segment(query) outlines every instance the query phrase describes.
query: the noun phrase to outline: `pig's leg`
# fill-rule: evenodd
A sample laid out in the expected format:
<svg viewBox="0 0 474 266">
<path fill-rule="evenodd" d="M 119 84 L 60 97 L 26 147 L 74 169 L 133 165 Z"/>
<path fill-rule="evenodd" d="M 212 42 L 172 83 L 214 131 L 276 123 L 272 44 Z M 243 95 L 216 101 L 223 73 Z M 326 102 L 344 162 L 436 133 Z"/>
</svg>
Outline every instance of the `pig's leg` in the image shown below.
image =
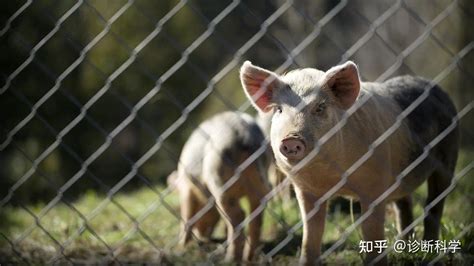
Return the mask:
<svg viewBox="0 0 474 266">
<path fill-rule="evenodd" d="M 228 261 L 240 261 L 242 258 L 245 237 L 244 236 L 244 229 L 237 232 L 236 228 L 244 219 L 245 215 L 239 204 L 239 199 L 231 196 L 227 191 L 222 192 L 220 178 L 214 171 L 208 171 L 206 177 L 208 187 L 211 193 L 214 197 L 219 211 L 226 224 L 227 232 L 227 243 L 228 245 L 225 260 Z"/>
<path fill-rule="evenodd" d="M 384 240 L 384 232 L 385 210 L 385 202 L 381 202 L 374 207 L 371 213 L 362 224 L 362 230 L 365 242 L 366 241 Z M 372 200 L 361 200 L 361 205 L 362 215 L 366 214 L 369 211 Z M 366 263 L 372 262 L 379 254 L 375 248 L 374 251 L 366 254 Z M 385 256 L 379 260 L 375 265 L 387 265 L 387 260 Z"/>
<path fill-rule="evenodd" d="M 413 208 L 412 199 L 410 195 L 407 196 L 400 199 L 396 200 L 395 205 L 396 203 L 397 217 L 397 227 L 399 234 L 413 222 Z M 406 235 L 405 233 L 404 239 L 407 239 L 413 235 L 413 229 L 410 230 Z"/>
<path fill-rule="evenodd" d="M 195 227 L 198 233 L 200 240 L 203 241 L 208 242 L 211 238 L 213 232 L 217 223 L 219 220 L 220 216 L 215 207 L 216 206 L 213 206 L 203 214 L 202 218 L 201 218 L 196 222 Z M 207 208 L 204 204 L 200 204 L 199 208 L 200 210 L 205 207 L 206 208 Z"/>
<path fill-rule="evenodd" d="M 181 245 L 184 246 L 191 240 L 191 235 L 192 225 L 189 224 L 189 220 L 194 216 L 197 210 L 197 205 L 198 199 L 194 195 L 191 189 L 186 189 L 186 188 L 181 191 L 180 195 L 181 209 L 181 216 L 183 220 L 182 227 L 181 231 L 182 231 Z"/>
<path fill-rule="evenodd" d="M 249 241 L 245 251 L 244 260 L 246 261 L 250 261 L 254 258 L 255 252 L 259 244 L 261 233 L 262 222 L 263 216 L 263 210 L 261 212 L 254 216 L 252 220 L 250 221 L 248 235 L 249 233 Z M 262 196 L 257 194 L 258 195 L 249 195 L 250 207 L 250 213 L 252 213 L 261 207 L 261 202 Z"/>
<path fill-rule="evenodd" d="M 228 245 L 226 253 L 225 261 L 234 261 L 236 262 L 241 261 L 243 252 L 245 239 L 243 227 L 239 232 L 237 228 L 241 223 L 245 217 L 244 211 L 240 207 L 238 199 L 218 199 L 217 201 L 226 223 L 227 231 L 227 241 Z"/>
<path fill-rule="evenodd" d="M 235 171 L 226 166 L 226 165 L 222 159 L 223 157 L 221 153 L 217 152 L 214 147 L 211 147 L 209 152 L 204 159 L 203 164 L 203 178 L 209 190 L 214 197 L 222 218 L 225 220 L 227 231 L 227 244 L 228 244 L 225 261 L 241 261 L 243 252 L 245 236 L 244 235 L 244 230 L 237 231 L 237 227 L 245 219 L 245 214 L 240 206 L 239 201 L 240 196 L 239 193 L 233 194 L 231 192 L 235 187 L 231 186 L 222 191 L 223 186 L 228 178 L 225 176 L 232 177 Z"/>
<path fill-rule="evenodd" d="M 435 205 L 428 212 L 424 220 L 424 240 L 436 240 L 439 236 L 440 222 L 443 210 L 444 204 L 444 197 Z M 426 205 L 430 204 L 434 200 L 450 185 L 453 170 L 449 173 L 443 172 L 442 170 L 438 170 L 431 175 L 428 179 L 428 196 L 426 201 Z"/>
<path fill-rule="evenodd" d="M 322 202 L 317 212 L 315 214 L 315 203 L 319 198 L 312 193 L 301 190 L 298 186 L 295 186 L 295 192 L 298 201 L 303 222 L 303 235 L 300 260 L 300 264 L 305 265 L 313 265 L 316 263 L 316 259 L 320 256 L 322 238 L 325 224 L 326 208 L 326 202 Z"/>
</svg>

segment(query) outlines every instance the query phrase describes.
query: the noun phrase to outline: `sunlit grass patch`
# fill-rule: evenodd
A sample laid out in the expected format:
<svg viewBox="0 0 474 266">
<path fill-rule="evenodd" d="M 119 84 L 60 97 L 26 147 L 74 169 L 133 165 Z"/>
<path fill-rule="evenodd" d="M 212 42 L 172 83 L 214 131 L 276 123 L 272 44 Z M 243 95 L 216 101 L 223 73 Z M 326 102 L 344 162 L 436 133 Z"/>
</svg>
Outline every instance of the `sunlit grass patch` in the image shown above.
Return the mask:
<svg viewBox="0 0 474 266">
<path fill-rule="evenodd" d="M 0 247 L 0 262 L 30 262 L 41 264 L 53 262 L 56 257 L 60 262 L 65 260 L 64 256 L 72 262 L 83 263 L 108 263 L 116 261 L 124 263 L 157 263 L 173 265 L 187 265 L 192 262 L 221 261 L 223 253 L 215 251 L 225 239 L 225 225 L 220 221 L 214 234 L 215 241 L 208 244 L 193 242 L 184 249 L 178 246 L 180 222 L 178 194 L 174 191 L 170 193 L 162 185 L 151 188 L 145 187 L 132 192 L 117 194 L 111 198 L 93 191 L 87 191 L 74 202 L 59 202 L 39 220 L 34 220 L 45 207 L 46 203 L 39 203 L 23 207 L 5 207 L 2 212 Z M 276 200 L 270 202 L 265 210 L 263 228 L 260 261 L 270 252 L 276 252 L 270 263 L 282 265 L 295 265 L 300 251 L 301 227 L 296 225 L 300 222 L 299 208 L 295 200 Z M 464 229 L 472 223 L 472 197 L 474 173 L 470 172 L 460 179 L 458 186 L 447 199 L 443 218 L 440 239 L 445 240 L 461 240 L 463 251 L 453 255 L 449 254 L 442 259 L 446 262 L 453 264 L 472 264 L 474 260 L 474 239 L 472 231 L 460 236 Z M 346 209 L 342 208 L 338 204 L 332 203 L 327 219 L 323 240 L 323 252 L 343 237 L 352 223 L 352 218 Z M 347 239 L 324 261 L 329 264 L 362 264 L 362 257 L 359 251 L 360 227 L 347 234 Z M 422 263 L 435 256 L 420 252 L 412 253 L 398 253 L 390 252 L 389 261 L 399 263 Z M 385 232 L 389 245 L 394 243 L 397 233 L 394 213 L 389 206 L 386 216 Z M 414 195 L 415 209 L 415 217 L 422 215 L 424 202 L 426 195 L 426 186 L 421 186 Z M 458 165 L 458 172 L 472 161 L 474 153 L 461 153 Z M 420 240 L 423 234 L 423 227 L 421 222 L 415 229 L 415 239 Z M 286 241 L 287 244 L 274 251 L 280 241 Z M 248 212 L 248 205 L 244 199 L 243 206 Z M 353 219 L 357 220 L 361 215 L 356 212 Z"/>
</svg>

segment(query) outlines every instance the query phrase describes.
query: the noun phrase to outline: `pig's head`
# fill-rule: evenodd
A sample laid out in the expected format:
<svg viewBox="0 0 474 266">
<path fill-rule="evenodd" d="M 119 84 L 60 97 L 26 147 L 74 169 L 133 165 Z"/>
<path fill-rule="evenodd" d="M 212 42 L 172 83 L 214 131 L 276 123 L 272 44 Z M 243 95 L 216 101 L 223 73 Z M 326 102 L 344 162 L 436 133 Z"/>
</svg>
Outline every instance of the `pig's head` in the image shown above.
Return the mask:
<svg viewBox="0 0 474 266">
<path fill-rule="evenodd" d="M 288 170 L 304 158 L 314 147 L 317 141 L 321 137 L 339 121 L 346 110 L 351 107 L 358 97 L 360 88 L 360 81 L 357 66 L 350 61 L 332 68 L 325 72 L 310 68 L 294 70 L 284 75 L 279 75 L 271 71 L 255 66 L 247 60 L 242 66 L 240 72 L 241 81 L 245 92 L 255 108 L 261 113 L 273 113 L 270 134 L 271 144 L 278 164 L 284 169 Z"/>
</svg>

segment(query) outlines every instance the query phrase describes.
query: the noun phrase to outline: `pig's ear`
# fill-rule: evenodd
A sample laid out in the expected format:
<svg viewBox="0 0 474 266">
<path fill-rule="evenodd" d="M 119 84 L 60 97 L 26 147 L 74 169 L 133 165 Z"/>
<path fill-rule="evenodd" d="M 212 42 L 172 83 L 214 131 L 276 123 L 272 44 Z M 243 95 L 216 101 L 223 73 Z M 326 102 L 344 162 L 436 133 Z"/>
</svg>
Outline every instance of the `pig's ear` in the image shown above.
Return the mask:
<svg viewBox="0 0 474 266">
<path fill-rule="evenodd" d="M 343 109 L 347 109 L 351 107 L 356 100 L 359 94 L 360 88 L 360 82 L 358 70 L 357 66 L 351 60 L 343 64 L 333 67 L 326 72 L 326 87 L 330 90 L 337 100 Z"/>
<path fill-rule="evenodd" d="M 271 110 L 270 106 L 272 105 L 273 101 L 273 95 L 276 89 L 281 86 L 282 82 L 277 74 L 268 70 L 255 66 L 249 61 L 245 61 L 240 70 L 240 77 L 242 85 L 247 96 L 256 109 L 263 112 L 267 112 Z"/>
</svg>

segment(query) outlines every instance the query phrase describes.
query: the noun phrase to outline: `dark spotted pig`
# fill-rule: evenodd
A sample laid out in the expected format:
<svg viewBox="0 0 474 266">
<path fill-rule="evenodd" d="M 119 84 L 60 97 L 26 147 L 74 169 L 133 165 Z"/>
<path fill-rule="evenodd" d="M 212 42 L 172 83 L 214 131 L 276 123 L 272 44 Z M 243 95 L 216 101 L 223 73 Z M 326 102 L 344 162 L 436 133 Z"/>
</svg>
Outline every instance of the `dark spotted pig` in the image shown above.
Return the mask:
<svg viewBox="0 0 474 266">
<path fill-rule="evenodd" d="M 313 68 L 300 69 L 281 75 L 253 65 L 247 61 L 241 68 L 241 81 L 245 92 L 257 110 L 264 113 L 273 112 L 270 137 L 277 164 L 281 170 L 291 177 L 300 207 L 303 223 L 303 238 L 300 262 L 304 264 L 314 264 L 320 255 L 321 241 L 325 223 L 326 201 L 322 196 L 335 187 L 342 178 L 347 178 L 346 182 L 341 182 L 342 186 L 335 188 L 336 195 L 350 196 L 360 201 L 363 213 L 367 211 L 372 203 L 397 181 L 396 177 L 404 171 L 400 184 L 377 205 L 362 225 L 364 240 L 384 240 L 384 217 L 386 203 L 393 200 L 398 208 L 401 229 L 413 222 L 411 194 L 424 180 L 428 180 L 428 204 L 450 185 L 457 158 L 458 148 L 458 131 L 457 126 L 440 143 L 433 147 L 426 159 L 420 158 L 419 165 L 412 170 L 406 171 L 407 167 L 422 155 L 424 147 L 451 124 L 456 111 L 449 97 L 437 85 L 433 86 L 425 79 L 409 76 L 397 77 L 382 83 L 361 82 L 357 67 L 352 61 L 336 66 L 325 72 Z M 437 239 L 443 208 L 443 199 L 428 212 L 424 222 L 424 239 Z M 318 141 L 343 118 L 348 109 L 356 110 L 337 131 L 320 146 Z M 397 117 L 426 90 L 430 90 L 428 96 L 404 119 L 398 122 Z M 313 210 L 317 199 L 322 202 L 319 210 L 309 218 L 308 213 Z M 297 172 L 292 169 L 303 160 L 308 160 Z M 366 260 L 371 261 L 379 254 L 369 253 Z M 385 133 L 394 124 L 398 125 L 391 134 Z M 316 156 L 306 156 L 317 147 Z M 388 136 L 384 141 L 381 135 Z M 384 258 L 380 264 L 387 263 Z"/>
<path fill-rule="evenodd" d="M 257 214 L 249 223 L 248 238 L 249 242 L 244 251 L 244 230 L 237 231 L 237 226 L 243 222 L 245 215 L 239 203 L 239 198 L 248 197 L 251 212 L 260 207 L 262 198 L 268 193 L 270 187 L 267 182 L 267 173 L 270 162 L 267 151 L 261 155 L 250 159 L 248 165 L 245 161 L 251 156 L 257 155 L 260 148 L 265 146 L 266 142 L 264 134 L 254 118 L 244 113 L 232 112 L 226 112 L 214 116 L 204 122 L 194 131 L 185 144 L 182 150 L 177 170 L 169 176 L 168 181 L 170 185 L 175 184 L 180 194 L 181 210 L 181 215 L 184 222 L 182 232 L 182 244 L 186 244 L 191 238 L 191 229 L 202 240 L 207 240 L 211 235 L 214 228 L 220 217 L 226 221 L 228 245 L 226 256 L 227 261 L 251 260 L 258 245 L 261 232 L 262 213 Z M 208 211 L 205 207 L 209 202 L 211 195 L 216 199 L 217 208 L 213 205 Z M 239 176 L 238 168 L 242 170 Z M 227 187 L 226 183 L 231 184 Z"/>
</svg>

